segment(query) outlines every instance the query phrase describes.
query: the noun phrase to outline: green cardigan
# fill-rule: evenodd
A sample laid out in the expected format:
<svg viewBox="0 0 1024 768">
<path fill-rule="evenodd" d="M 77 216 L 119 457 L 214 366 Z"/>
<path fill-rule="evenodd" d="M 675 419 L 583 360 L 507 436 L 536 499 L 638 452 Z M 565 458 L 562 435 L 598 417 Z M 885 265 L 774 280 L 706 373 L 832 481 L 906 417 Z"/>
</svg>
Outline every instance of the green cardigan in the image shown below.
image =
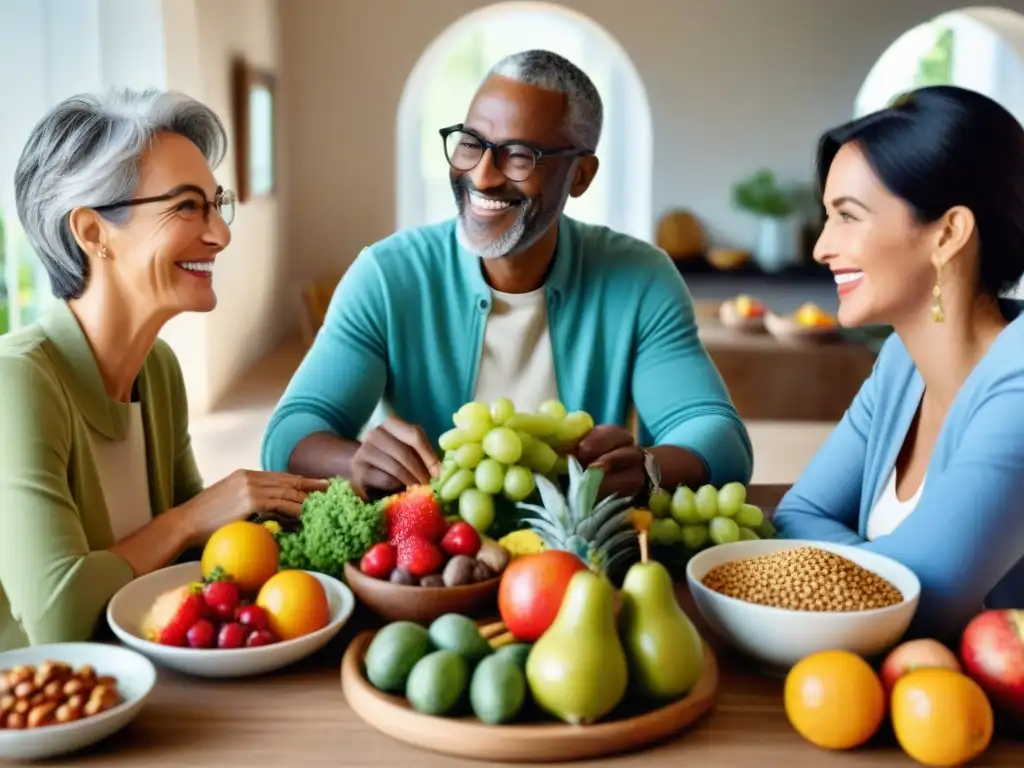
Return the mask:
<svg viewBox="0 0 1024 768">
<path fill-rule="evenodd" d="M 90 428 L 113 440 L 126 438 L 131 405 L 112 401 L 107 395 L 91 348 L 68 304 L 62 302 L 38 323 L 0 338 L 0 582 L 0 652 L 30 644 L 86 640 L 92 635 L 109 599 L 135 576 L 128 562 L 107 550 L 114 543 L 100 479 L 87 435 Z M 143 414 L 152 512 L 157 514 L 186 501 L 204 489 L 189 442 L 187 398 L 178 362 L 169 346 L 159 339 L 147 356 L 136 384 Z"/>
</svg>

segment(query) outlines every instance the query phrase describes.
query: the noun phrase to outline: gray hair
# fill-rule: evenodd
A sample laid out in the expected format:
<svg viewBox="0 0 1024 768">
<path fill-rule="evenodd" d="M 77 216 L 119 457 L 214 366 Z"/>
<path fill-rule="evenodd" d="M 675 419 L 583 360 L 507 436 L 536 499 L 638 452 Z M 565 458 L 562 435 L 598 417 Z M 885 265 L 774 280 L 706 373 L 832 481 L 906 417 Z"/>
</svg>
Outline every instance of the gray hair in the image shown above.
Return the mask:
<svg viewBox="0 0 1024 768">
<path fill-rule="evenodd" d="M 509 55 L 498 62 L 487 75 L 500 75 L 548 91 L 566 95 L 567 102 L 565 128 L 568 138 L 580 148 L 595 151 L 601 135 L 603 116 L 603 107 L 600 95 L 590 78 L 580 69 L 566 58 L 546 50 L 529 50 Z"/>
<path fill-rule="evenodd" d="M 157 134 L 169 132 L 181 135 L 195 143 L 213 169 L 223 160 L 227 141 L 224 125 L 210 108 L 182 94 L 155 90 L 135 91 L 123 89 L 101 95 L 81 94 L 62 101 L 35 125 L 21 154 L 15 173 L 15 197 L 18 214 L 28 239 L 47 269 L 53 294 L 60 299 L 79 298 L 84 291 L 89 275 L 88 259 L 73 237 L 68 216 L 74 208 L 103 206 L 130 199 L 138 182 L 140 158 Z M 117 224 L 129 217 L 128 209 L 115 209 L 101 215 Z"/>
</svg>

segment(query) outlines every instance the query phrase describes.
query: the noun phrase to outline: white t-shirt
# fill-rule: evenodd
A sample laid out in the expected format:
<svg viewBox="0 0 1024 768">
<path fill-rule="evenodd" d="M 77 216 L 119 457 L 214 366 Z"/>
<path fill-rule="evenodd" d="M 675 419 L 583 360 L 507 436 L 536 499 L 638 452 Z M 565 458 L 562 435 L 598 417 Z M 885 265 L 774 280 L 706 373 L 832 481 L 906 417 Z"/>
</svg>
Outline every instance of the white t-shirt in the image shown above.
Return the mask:
<svg viewBox="0 0 1024 768">
<path fill-rule="evenodd" d="M 548 323 L 545 287 L 522 294 L 510 294 L 492 290 L 492 307 L 487 319 L 474 400 L 488 404 L 501 397 L 508 397 L 520 412 L 536 412 L 540 404 L 549 399 L 559 399 Z"/>
<path fill-rule="evenodd" d="M 885 488 L 869 514 L 866 531 L 868 540 L 872 541 L 879 537 L 891 534 L 915 509 L 924 487 L 924 478 L 915 494 L 908 500 L 902 501 L 897 497 L 896 488 L 897 473 L 895 467 L 890 474 Z"/>
<path fill-rule="evenodd" d="M 114 541 L 118 541 L 132 534 L 152 520 L 152 508 L 149 489 L 146 444 L 140 403 L 132 402 L 127 436 L 122 440 L 111 440 L 98 433 L 91 434 L 93 453 L 97 465 Z"/>
</svg>

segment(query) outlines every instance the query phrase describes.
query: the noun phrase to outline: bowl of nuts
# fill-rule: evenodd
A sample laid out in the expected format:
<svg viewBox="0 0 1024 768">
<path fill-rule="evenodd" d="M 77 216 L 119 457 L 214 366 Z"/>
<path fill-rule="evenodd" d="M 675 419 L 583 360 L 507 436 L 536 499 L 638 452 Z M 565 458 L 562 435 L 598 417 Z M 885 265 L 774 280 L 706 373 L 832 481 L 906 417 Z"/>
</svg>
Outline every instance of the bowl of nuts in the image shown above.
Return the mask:
<svg viewBox="0 0 1024 768">
<path fill-rule="evenodd" d="M 808 654 L 827 649 L 843 649 L 869 657 L 883 654 L 898 643 L 914 618 L 920 595 L 920 582 L 912 570 L 888 557 L 849 546 L 802 540 L 760 540 L 735 542 L 706 549 L 689 559 L 685 573 L 696 607 L 714 632 L 741 652 L 780 675 Z"/>
<path fill-rule="evenodd" d="M 154 665 L 141 654 L 120 646 L 98 643 L 60 643 L 41 645 L 0 653 L 0 759 L 23 760 L 45 759 L 73 752 L 101 741 L 128 725 L 140 711 L 155 685 L 157 675 Z"/>
</svg>

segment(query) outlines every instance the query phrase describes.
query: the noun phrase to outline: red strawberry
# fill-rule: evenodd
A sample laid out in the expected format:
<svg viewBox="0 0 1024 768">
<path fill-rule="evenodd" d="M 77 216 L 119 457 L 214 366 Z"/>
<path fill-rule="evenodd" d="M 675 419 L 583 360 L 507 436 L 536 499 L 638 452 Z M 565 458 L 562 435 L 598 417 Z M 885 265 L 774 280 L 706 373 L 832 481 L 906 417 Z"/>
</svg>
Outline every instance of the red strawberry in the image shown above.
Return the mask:
<svg viewBox="0 0 1024 768">
<path fill-rule="evenodd" d="M 222 626 L 218 635 L 217 642 L 217 647 L 221 649 L 233 649 L 242 647 L 251 631 L 248 627 L 236 622 L 230 622 Z"/>
<path fill-rule="evenodd" d="M 228 581 L 213 581 L 205 585 L 202 593 L 204 602 L 213 616 L 221 621 L 230 621 L 234 616 L 240 600 L 240 590 L 235 583 Z"/>
<path fill-rule="evenodd" d="M 238 609 L 236 615 L 236 621 L 250 629 L 255 630 L 267 630 L 269 627 L 269 621 L 265 611 L 262 607 L 255 605 L 245 605 Z"/>
<path fill-rule="evenodd" d="M 143 636 L 152 642 L 166 645 L 182 647 L 187 644 L 186 636 L 189 629 L 203 617 L 204 601 L 194 586 L 190 584 L 167 591 L 157 598 L 142 623 Z"/>
<path fill-rule="evenodd" d="M 417 535 L 432 543 L 438 543 L 446 531 L 447 526 L 440 503 L 432 488 L 428 485 L 415 485 L 408 488 L 403 492 L 390 497 L 386 508 L 388 525 L 388 542 L 395 544 L 412 535 Z"/>
<path fill-rule="evenodd" d="M 397 546 L 397 566 L 406 570 L 412 575 L 417 578 L 434 573 L 440 568 L 443 562 L 443 556 L 438 548 L 421 536 L 411 535 L 407 538 L 402 540 Z"/>
<path fill-rule="evenodd" d="M 393 545 L 382 542 L 372 546 L 363 556 L 360 563 L 360 570 L 367 575 L 379 579 L 385 579 L 389 577 L 396 565 L 397 553 Z"/>
<path fill-rule="evenodd" d="M 444 535 L 441 541 L 441 549 L 450 556 L 463 555 L 474 558 L 481 546 L 481 538 L 474 527 L 463 520 L 452 524 Z"/>
<path fill-rule="evenodd" d="M 201 619 L 190 628 L 186 634 L 188 645 L 193 648 L 212 648 L 215 644 L 216 631 L 214 626 L 208 619 Z"/>
<path fill-rule="evenodd" d="M 256 630 L 249 635 L 245 642 L 245 647 L 252 647 L 269 645 L 277 642 L 277 638 L 268 630 Z"/>
</svg>

